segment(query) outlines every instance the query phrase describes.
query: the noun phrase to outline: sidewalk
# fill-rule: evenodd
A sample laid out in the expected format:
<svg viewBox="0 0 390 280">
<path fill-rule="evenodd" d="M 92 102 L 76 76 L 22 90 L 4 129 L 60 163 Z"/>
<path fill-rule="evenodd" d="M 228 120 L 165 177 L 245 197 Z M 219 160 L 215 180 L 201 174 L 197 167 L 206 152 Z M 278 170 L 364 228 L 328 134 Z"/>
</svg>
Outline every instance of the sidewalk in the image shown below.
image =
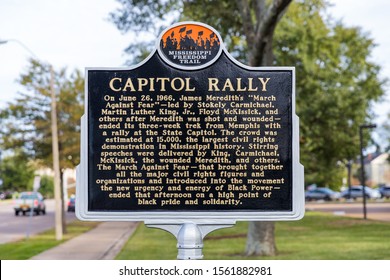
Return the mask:
<svg viewBox="0 0 390 280">
<path fill-rule="evenodd" d="M 70 240 L 33 257 L 32 260 L 113 260 L 123 247 L 125 243 L 137 227 L 138 223 L 136 222 L 103 222 L 93 229 Z"/>
</svg>

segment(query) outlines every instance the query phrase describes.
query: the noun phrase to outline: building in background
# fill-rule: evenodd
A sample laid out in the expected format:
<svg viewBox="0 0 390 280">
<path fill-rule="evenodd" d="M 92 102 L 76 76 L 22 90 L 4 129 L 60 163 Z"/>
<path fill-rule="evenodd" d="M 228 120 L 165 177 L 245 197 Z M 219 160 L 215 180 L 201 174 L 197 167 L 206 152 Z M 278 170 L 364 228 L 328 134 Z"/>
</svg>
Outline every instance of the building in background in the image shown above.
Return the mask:
<svg viewBox="0 0 390 280">
<path fill-rule="evenodd" d="M 382 153 L 371 161 L 370 164 L 370 172 L 371 178 L 370 176 L 371 186 L 373 186 L 390 185 L 390 169 L 389 154 L 387 153 Z"/>
</svg>

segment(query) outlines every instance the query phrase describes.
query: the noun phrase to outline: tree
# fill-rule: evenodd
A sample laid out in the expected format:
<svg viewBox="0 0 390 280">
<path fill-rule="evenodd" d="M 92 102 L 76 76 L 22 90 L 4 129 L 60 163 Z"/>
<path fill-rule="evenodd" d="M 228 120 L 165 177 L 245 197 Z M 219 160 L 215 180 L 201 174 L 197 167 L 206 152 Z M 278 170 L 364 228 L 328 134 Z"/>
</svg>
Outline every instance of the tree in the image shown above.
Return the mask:
<svg viewBox="0 0 390 280">
<path fill-rule="evenodd" d="M 156 0 L 117 0 L 122 6 L 110 14 L 111 21 L 124 33 L 131 31 L 145 36 L 138 36 L 125 51 L 133 56 L 129 63 L 139 62 L 149 54 L 154 45 L 151 41 L 155 40 L 162 30 L 174 22 L 186 20 L 195 20 L 207 23 L 217 29 L 221 34 L 230 51 L 239 58 L 246 57 L 249 64 L 253 66 L 267 65 L 272 49 L 272 39 L 275 27 L 291 0 L 275 0 L 271 1 L 261 0 L 212 1 L 192 0 L 170 0 L 166 1 Z M 246 35 L 246 46 L 243 46 L 242 35 Z M 249 52 L 247 46 L 251 46 Z"/>
<path fill-rule="evenodd" d="M 383 87 L 386 81 L 379 78 L 380 67 L 369 60 L 374 45 L 373 40 L 358 27 L 345 27 L 341 22 L 335 21 L 326 16 L 326 4 L 319 0 L 295 2 L 280 23 L 274 39 L 275 46 L 282 46 L 275 49 L 275 59 L 279 65 L 295 65 L 297 74 L 297 114 L 300 118 L 300 133 L 301 161 L 305 167 L 305 180 L 307 184 L 315 183 L 320 186 L 340 187 L 341 183 L 341 175 L 342 170 L 337 163 L 354 159 L 359 155 L 359 125 L 366 123 L 370 123 L 375 115 L 371 108 L 371 104 L 382 96 L 384 92 Z M 370 138 L 367 130 L 364 139 L 368 142 Z"/>
<path fill-rule="evenodd" d="M 164 1 L 120 0 L 123 8 L 115 13 L 111 14 L 112 19 L 119 29 L 126 32 L 132 27 L 137 26 L 135 30 L 139 31 L 143 29 L 151 29 L 156 21 L 155 19 L 163 20 L 165 14 L 172 6 L 180 7 L 182 19 L 190 19 L 207 22 L 219 30 L 223 35 L 232 34 L 227 36 L 228 45 L 233 48 L 233 52 L 242 53 L 242 44 L 236 44 L 239 40 L 237 36 L 244 35 L 246 39 L 246 48 L 248 61 L 250 66 L 264 66 L 273 64 L 273 54 L 272 43 L 275 29 L 278 22 L 291 0 L 280 0 L 268 1 L 262 0 L 254 1 L 240 0 L 234 1 L 168 1 L 165 6 Z M 274 239 L 274 222 L 251 222 L 249 227 L 246 254 L 250 255 L 254 254 L 259 255 L 273 255 L 277 252 Z M 138 44 L 138 47 L 145 44 Z M 128 50 L 132 50 L 131 46 Z M 238 45 L 237 49 L 234 48 Z"/>
<path fill-rule="evenodd" d="M 52 168 L 52 156 L 51 119 L 50 74 L 49 65 L 43 64 L 36 60 L 31 60 L 30 65 L 26 72 L 22 74 L 19 82 L 25 87 L 26 92 L 20 93 L 17 99 L 1 112 L 2 120 L 3 124 L 0 131 L 4 149 L 20 149 L 26 154 L 28 158 L 37 162 L 42 166 Z M 68 168 L 73 168 L 78 164 L 80 147 L 79 141 L 80 125 L 80 118 L 83 112 L 83 102 L 84 80 L 80 72 L 76 71 L 67 77 L 65 69 L 61 69 L 58 73 L 55 73 L 55 86 L 57 94 L 57 111 L 59 138 L 60 164 L 61 170 Z"/>
<path fill-rule="evenodd" d="M 248 59 L 249 66 L 271 66 L 274 64 L 273 43 L 274 32 L 279 21 L 285 11 L 291 0 L 276 0 L 267 5 L 265 0 L 255 1 L 237 0 L 237 4 L 241 15 L 243 29 L 246 40 Z M 272 256 L 276 254 L 275 230 L 275 226 L 274 222 L 250 222 L 249 224 L 246 247 L 246 255 L 263 255 Z"/>
<path fill-rule="evenodd" d="M 49 198 L 53 198 L 54 196 L 54 182 L 53 177 L 45 175 L 42 175 L 40 181 L 40 185 L 39 192 L 43 194 L 45 197 Z"/>
<path fill-rule="evenodd" d="M 316 183 L 321 186 L 334 186 L 340 183 L 340 168 L 338 162 L 355 158 L 359 152 L 358 129 L 359 125 L 370 120 L 373 115 L 370 109 L 371 103 L 379 99 L 383 94 L 383 81 L 378 78 L 380 67 L 369 61 L 370 54 L 374 45 L 372 40 L 358 28 L 347 28 L 340 22 L 336 22 L 326 14 L 327 3 L 323 0 L 307 0 L 295 1 L 289 5 L 291 1 L 240 0 L 234 1 L 204 1 L 194 0 L 190 1 L 120 0 L 122 8 L 111 14 L 111 19 L 121 31 L 161 30 L 166 15 L 173 6 L 178 12 L 169 15 L 176 20 L 194 20 L 208 23 L 220 32 L 230 52 L 238 59 L 252 66 L 280 65 L 285 66 L 295 66 L 297 75 L 296 90 L 297 113 L 300 118 L 301 163 L 305 166 L 306 183 Z M 246 254 L 271 255 L 276 253 L 273 223 L 260 223 L 254 222 L 249 225 Z M 131 48 L 143 49 L 147 42 L 137 41 Z M 138 61 L 142 56 L 137 56 Z"/>
<path fill-rule="evenodd" d="M 10 150 L 19 149 L 38 165 L 52 168 L 53 164 L 52 147 L 51 114 L 51 66 L 32 59 L 29 67 L 26 72 L 21 75 L 20 80 L 20 84 L 24 86 L 27 92 L 19 93 L 19 98 L 0 113 L 4 125 L 0 129 L 0 133 L 3 147 Z M 83 112 L 83 102 L 84 80 L 79 71 L 76 71 L 68 77 L 65 69 L 61 69 L 58 73 L 53 73 L 57 107 L 57 111 L 59 147 L 59 157 L 60 173 L 66 168 L 74 168 L 79 160 L 80 143 L 80 118 Z M 66 225 L 64 217 L 64 207 L 63 195 L 60 195 L 62 207 L 57 208 L 61 209 L 62 221 L 62 225 L 55 231 L 59 238 L 66 230 Z"/>
<path fill-rule="evenodd" d="M 34 177 L 34 170 L 31 164 L 25 154 L 20 150 L 15 150 L 14 154 L 5 156 L 0 163 L 0 178 L 2 181 L 2 191 L 12 190 L 13 191 L 24 191 L 32 189 L 32 180 Z"/>
</svg>

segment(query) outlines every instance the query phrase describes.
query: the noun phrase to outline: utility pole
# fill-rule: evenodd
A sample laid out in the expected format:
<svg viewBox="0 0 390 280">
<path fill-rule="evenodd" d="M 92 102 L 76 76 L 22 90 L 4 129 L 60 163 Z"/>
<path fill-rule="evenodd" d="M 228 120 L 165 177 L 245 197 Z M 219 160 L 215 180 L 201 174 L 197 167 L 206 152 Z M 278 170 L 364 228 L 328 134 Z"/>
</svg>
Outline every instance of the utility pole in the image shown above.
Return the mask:
<svg viewBox="0 0 390 280">
<path fill-rule="evenodd" d="M 52 142 L 53 170 L 54 170 L 54 185 L 55 205 L 56 209 L 55 214 L 55 224 L 56 240 L 63 240 L 63 214 L 62 216 L 63 208 L 62 201 L 60 173 L 59 158 L 58 131 L 57 122 L 57 113 L 56 96 L 54 86 L 54 71 L 52 65 L 50 65 L 50 81 L 51 103 L 51 120 Z"/>
</svg>

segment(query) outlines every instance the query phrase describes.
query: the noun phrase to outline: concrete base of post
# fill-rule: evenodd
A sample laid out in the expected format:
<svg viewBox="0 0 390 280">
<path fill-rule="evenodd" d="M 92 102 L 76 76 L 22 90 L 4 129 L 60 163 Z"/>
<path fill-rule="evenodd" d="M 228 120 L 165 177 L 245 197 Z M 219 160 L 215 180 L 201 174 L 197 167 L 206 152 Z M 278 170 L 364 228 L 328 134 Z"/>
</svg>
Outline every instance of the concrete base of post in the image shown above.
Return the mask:
<svg viewBox="0 0 390 280">
<path fill-rule="evenodd" d="M 157 223 L 154 221 L 145 221 L 145 226 L 152 228 L 157 228 L 162 229 L 174 235 L 178 241 L 177 245 L 178 251 L 177 259 L 182 260 L 194 260 L 203 259 L 203 255 L 202 251 L 203 247 L 203 240 L 206 235 L 211 232 L 218 229 L 224 228 L 231 227 L 235 225 L 235 221 L 227 221 L 222 223 L 214 224 L 208 224 L 195 222 L 171 223 Z"/>
</svg>

